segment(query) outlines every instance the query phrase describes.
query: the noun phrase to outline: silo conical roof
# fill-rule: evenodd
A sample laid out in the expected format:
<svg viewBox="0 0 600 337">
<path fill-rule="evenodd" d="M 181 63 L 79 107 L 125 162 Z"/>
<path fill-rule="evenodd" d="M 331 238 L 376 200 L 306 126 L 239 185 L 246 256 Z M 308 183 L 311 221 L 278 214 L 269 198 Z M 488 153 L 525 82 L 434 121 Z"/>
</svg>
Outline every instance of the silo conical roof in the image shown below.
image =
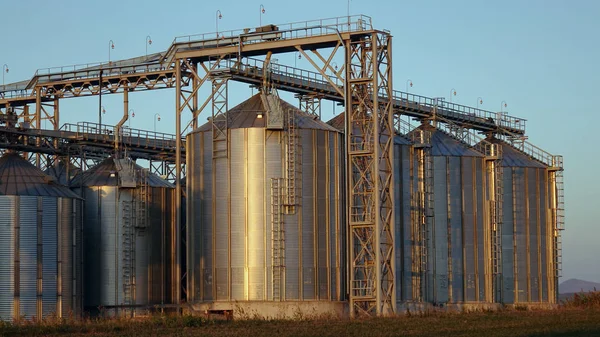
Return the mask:
<svg viewBox="0 0 600 337">
<path fill-rule="evenodd" d="M 227 129 L 248 128 L 266 128 L 266 115 L 265 98 L 266 94 L 258 93 L 241 103 L 227 111 L 225 114 L 228 119 Z M 278 101 L 284 113 L 292 111 L 296 114 L 298 122 L 298 128 L 305 129 L 312 129 L 334 131 L 338 130 L 315 118 L 311 115 L 301 110 L 276 96 L 271 96 Z M 212 126 L 209 121 L 201 126 L 196 131 L 201 132 L 212 131 Z M 264 117 L 258 118 L 259 112 Z M 284 123 L 287 123 L 285 116 L 284 117 Z"/>
<path fill-rule="evenodd" d="M 333 127 L 341 132 L 344 132 L 345 128 L 345 113 L 343 112 L 339 114 L 338 114 L 328 121 L 327 120 L 327 124 Z"/>
<path fill-rule="evenodd" d="M 491 138 L 487 140 L 489 141 L 502 146 L 502 157 L 501 166 L 506 167 L 517 167 L 540 168 L 546 168 L 547 166 L 535 159 L 519 150 L 508 143 L 502 140 L 495 138 Z"/>
<path fill-rule="evenodd" d="M 453 156 L 476 157 L 484 157 L 484 154 L 472 149 L 470 145 L 463 142 L 457 139 L 443 131 L 429 124 L 423 124 L 414 130 L 409 133 L 409 135 L 417 131 L 415 130 L 425 130 L 431 133 L 430 143 L 431 145 L 431 155 L 436 156 Z"/>
<path fill-rule="evenodd" d="M 0 195 L 25 196 L 35 196 L 58 197 L 79 199 L 77 195 L 65 186 L 58 184 L 54 178 L 46 174 L 16 153 L 7 153 L 0 158 Z"/>
<path fill-rule="evenodd" d="M 129 174 L 128 173 L 124 163 L 118 161 L 127 161 L 134 170 L 142 170 L 143 168 L 127 159 L 116 159 L 111 157 L 106 159 L 97 165 L 77 176 L 72 180 L 71 185 L 72 187 L 85 186 L 120 186 L 122 185 L 119 180 L 121 175 Z M 174 185 L 166 181 L 154 174 L 148 173 L 147 185 L 151 187 L 157 187 L 174 188 Z"/>
</svg>

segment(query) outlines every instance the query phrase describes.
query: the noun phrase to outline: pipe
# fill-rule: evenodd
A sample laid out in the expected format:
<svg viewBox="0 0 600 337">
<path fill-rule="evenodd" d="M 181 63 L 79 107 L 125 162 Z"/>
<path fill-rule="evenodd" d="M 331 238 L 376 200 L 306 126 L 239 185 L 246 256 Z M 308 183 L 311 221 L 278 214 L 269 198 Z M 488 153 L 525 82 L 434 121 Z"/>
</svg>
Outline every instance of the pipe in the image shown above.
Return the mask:
<svg viewBox="0 0 600 337">
<path fill-rule="evenodd" d="M 115 137 L 114 135 L 115 143 L 115 158 L 119 158 L 119 142 L 121 134 L 121 129 L 124 124 L 128 119 L 129 114 L 128 112 L 129 110 L 128 105 L 129 107 L 128 94 L 128 88 L 125 88 L 123 93 L 124 95 L 124 114 L 122 118 L 116 126 L 115 129 Z"/>
</svg>

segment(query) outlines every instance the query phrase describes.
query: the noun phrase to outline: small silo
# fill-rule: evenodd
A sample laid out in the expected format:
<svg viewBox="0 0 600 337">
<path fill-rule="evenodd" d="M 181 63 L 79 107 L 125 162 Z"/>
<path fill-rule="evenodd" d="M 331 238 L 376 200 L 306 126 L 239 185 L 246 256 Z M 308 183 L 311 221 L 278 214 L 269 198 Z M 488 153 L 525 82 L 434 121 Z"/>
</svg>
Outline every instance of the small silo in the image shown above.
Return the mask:
<svg viewBox="0 0 600 337">
<path fill-rule="evenodd" d="M 408 134 L 425 131 L 428 139 L 427 149 L 424 156 L 415 159 L 413 170 L 420 175 L 417 179 L 422 182 L 413 191 L 417 209 L 425 207 L 421 215 L 424 222 L 422 226 L 423 236 L 416 245 L 424 247 L 423 251 L 417 251 L 424 266 L 424 277 L 419 278 L 424 302 L 440 305 L 478 305 L 492 302 L 491 285 L 489 281 L 491 266 L 489 259 L 489 222 L 485 205 L 486 189 L 486 167 L 484 155 L 474 150 L 467 144 L 428 124 L 424 124 Z"/>
<path fill-rule="evenodd" d="M 80 315 L 81 301 L 81 253 L 80 249 L 81 217 L 81 199 L 66 187 L 55 183 L 53 179 L 15 153 L 7 153 L 0 158 L 0 320 L 43 318 L 51 316 L 62 317 L 76 317 Z"/>
<path fill-rule="evenodd" d="M 506 304 L 516 304 L 557 303 L 557 292 L 554 259 L 554 231 L 550 216 L 552 188 L 547 166 L 503 141 L 494 138 L 490 141 L 501 145 L 502 186 L 503 194 L 502 206 L 500 284 L 498 286 L 501 294 L 497 294 L 497 301 Z"/>
<path fill-rule="evenodd" d="M 116 315 L 139 313 L 152 306 L 177 303 L 174 298 L 176 282 L 175 253 L 175 190 L 173 185 L 137 165 L 132 160 L 108 158 L 93 168 L 80 174 L 72 180 L 71 187 L 85 199 L 83 232 L 84 240 L 84 308 L 94 314 L 99 309 L 101 314 Z"/>
<path fill-rule="evenodd" d="M 188 268 L 188 301 L 196 304 L 197 308 L 207 310 L 219 308 L 230 310 L 235 305 L 243 305 L 265 316 L 293 314 L 291 303 L 296 303 L 298 310 L 335 310 L 346 297 L 345 225 L 342 199 L 344 191 L 343 172 L 344 162 L 341 133 L 335 129 L 274 96 L 259 93 L 226 112 L 227 125 L 219 125 L 220 130 L 226 130 L 226 137 L 213 137 L 213 127 L 210 121 L 187 136 Z M 268 120 L 281 122 L 269 125 Z"/>
</svg>

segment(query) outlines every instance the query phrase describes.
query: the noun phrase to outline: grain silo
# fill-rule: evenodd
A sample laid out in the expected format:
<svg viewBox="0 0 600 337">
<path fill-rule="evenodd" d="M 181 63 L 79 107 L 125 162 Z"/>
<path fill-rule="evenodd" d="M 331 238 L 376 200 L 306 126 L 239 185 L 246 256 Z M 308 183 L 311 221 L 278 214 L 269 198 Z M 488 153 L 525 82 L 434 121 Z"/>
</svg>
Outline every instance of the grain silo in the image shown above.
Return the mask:
<svg viewBox="0 0 600 337">
<path fill-rule="evenodd" d="M 173 185 L 148 172 L 128 159 L 119 159 L 109 158 L 73 179 L 70 187 L 85 198 L 84 211 L 84 308 L 92 313 L 99 310 L 101 314 L 117 315 L 141 313 L 150 306 L 177 303 L 174 298 L 177 274 L 175 276 L 175 191 Z"/>
<path fill-rule="evenodd" d="M 420 282 L 422 301 L 436 305 L 466 306 L 492 302 L 491 285 L 489 276 L 491 272 L 489 235 L 489 217 L 485 206 L 486 190 L 486 165 L 484 155 L 474 150 L 467 144 L 428 124 L 424 124 L 409 134 L 412 138 L 416 132 L 426 132 L 427 140 L 423 146 L 427 147 L 422 156 L 415 156 L 413 171 L 418 175 L 418 182 L 413 191 L 415 209 L 422 211 L 417 216 L 415 229 L 421 227 L 422 237 L 416 241 L 416 245 L 422 247 L 422 251 L 416 251 L 422 265 L 422 276 L 415 275 Z"/>
<path fill-rule="evenodd" d="M 55 183 L 54 179 L 44 173 L 15 153 L 8 153 L 0 157 L 0 227 L 0 319 L 9 320 L 22 318 L 75 317 L 81 314 L 81 253 L 80 249 L 81 217 L 81 199 L 66 187 Z"/>
<path fill-rule="evenodd" d="M 335 311 L 343 307 L 342 301 L 346 299 L 345 221 L 342 200 L 344 192 L 342 134 L 335 129 L 274 96 L 259 93 L 228 111 L 222 120 L 215 121 L 217 132 L 213 138 L 213 125 L 210 121 L 187 136 L 188 260 L 188 301 L 194 303 L 197 309 L 210 310 L 217 309 L 232 310 L 234 305 L 243 306 L 264 316 L 291 315 L 296 310 L 314 313 Z"/>
<path fill-rule="evenodd" d="M 502 209 L 500 276 L 496 301 L 507 304 L 516 304 L 557 303 L 557 285 L 555 257 L 555 233 L 551 218 L 552 196 L 556 187 L 552 181 L 549 167 L 505 142 L 493 138 L 489 141 L 501 145 L 502 159 L 501 163 L 502 171 L 503 192 Z"/>
</svg>

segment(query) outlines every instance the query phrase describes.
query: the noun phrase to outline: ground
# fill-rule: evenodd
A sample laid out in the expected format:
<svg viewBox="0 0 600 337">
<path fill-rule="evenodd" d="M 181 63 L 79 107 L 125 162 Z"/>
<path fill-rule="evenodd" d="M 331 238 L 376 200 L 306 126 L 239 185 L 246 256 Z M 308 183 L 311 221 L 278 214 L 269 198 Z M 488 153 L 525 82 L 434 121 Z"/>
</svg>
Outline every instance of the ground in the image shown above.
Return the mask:
<svg viewBox="0 0 600 337">
<path fill-rule="evenodd" d="M 487 336 L 600 336 L 600 308 L 562 308 L 557 310 L 545 311 L 505 310 L 493 312 L 449 313 L 430 313 L 384 318 L 361 319 L 355 320 L 332 318 L 263 321 L 257 320 L 206 320 L 202 318 L 188 316 L 178 317 L 158 316 L 142 319 L 125 319 L 106 321 L 90 321 L 82 323 L 68 322 L 53 322 L 18 324 L 0 324 L 0 336 L 34 336 L 51 335 L 98 336 L 229 336 L 275 337 L 296 336 Z"/>
</svg>

